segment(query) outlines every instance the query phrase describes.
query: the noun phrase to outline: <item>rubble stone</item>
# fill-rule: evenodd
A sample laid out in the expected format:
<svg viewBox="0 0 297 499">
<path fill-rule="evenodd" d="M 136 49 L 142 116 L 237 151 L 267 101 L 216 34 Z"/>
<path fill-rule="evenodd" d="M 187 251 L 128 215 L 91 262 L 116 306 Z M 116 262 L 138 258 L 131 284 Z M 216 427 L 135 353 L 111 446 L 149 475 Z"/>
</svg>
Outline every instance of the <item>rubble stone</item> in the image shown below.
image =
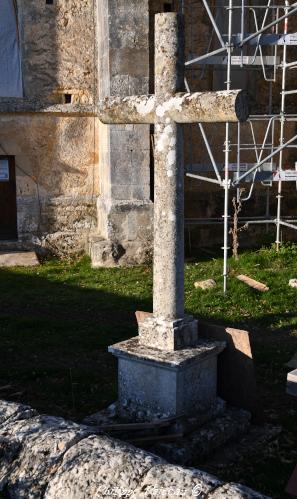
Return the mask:
<svg viewBox="0 0 297 499">
<path fill-rule="evenodd" d="M 5 423 L 0 428 L 0 437 L 2 441 L 4 456 L 0 463 L 0 491 L 7 488 L 11 497 L 28 499 L 42 496 L 49 481 L 57 470 L 63 455 L 66 451 L 82 438 L 87 436 L 90 432 L 87 428 L 59 418 L 44 416 L 34 416 L 36 417 Z"/>
<path fill-rule="evenodd" d="M 156 498 L 198 497 L 203 498 L 264 499 L 264 496 L 242 486 L 233 484 L 223 484 L 220 480 L 209 474 L 193 468 L 186 468 L 169 464 L 160 457 L 121 441 L 102 435 L 96 435 L 94 427 L 80 425 L 50 416 L 35 416 L 36 411 L 24 405 L 0 401 L 0 491 L 14 499 L 84 499 L 120 497 L 124 494 L 135 499 Z"/>
<path fill-rule="evenodd" d="M 231 483 L 222 486 L 212 492 L 208 495 L 208 499 L 264 499 L 268 499 L 268 497 L 258 493 L 244 486 Z"/>
</svg>

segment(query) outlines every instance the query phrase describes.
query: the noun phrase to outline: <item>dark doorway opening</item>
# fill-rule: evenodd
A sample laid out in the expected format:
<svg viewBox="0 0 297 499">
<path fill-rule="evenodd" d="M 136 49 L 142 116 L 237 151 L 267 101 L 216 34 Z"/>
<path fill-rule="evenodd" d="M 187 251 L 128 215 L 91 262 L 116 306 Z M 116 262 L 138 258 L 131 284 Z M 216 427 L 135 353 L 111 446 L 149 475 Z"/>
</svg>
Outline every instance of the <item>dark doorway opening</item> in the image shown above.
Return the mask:
<svg viewBox="0 0 297 499">
<path fill-rule="evenodd" d="M 13 240 L 17 239 L 17 213 L 16 190 L 15 160 L 13 156 L 0 156 L 0 240 Z"/>
</svg>

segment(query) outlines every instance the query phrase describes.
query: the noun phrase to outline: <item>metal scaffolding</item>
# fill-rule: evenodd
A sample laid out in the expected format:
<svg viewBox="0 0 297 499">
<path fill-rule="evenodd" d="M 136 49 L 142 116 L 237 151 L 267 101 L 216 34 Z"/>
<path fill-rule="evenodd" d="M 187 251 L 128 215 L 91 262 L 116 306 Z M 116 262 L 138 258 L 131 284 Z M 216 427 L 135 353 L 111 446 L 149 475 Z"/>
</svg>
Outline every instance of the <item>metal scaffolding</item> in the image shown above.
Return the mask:
<svg viewBox="0 0 297 499">
<path fill-rule="evenodd" d="M 286 125 L 291 122 L 297 122 L 297 115 L 287 112 L 288 97 L 297 94 L 297 89 L 288 89 L 287 82 L 288 72 L 297 68 L 297 60 L 294 60 L 294 53 L 289 55 L 289 48 L 297 46 L 297 33 L 290 32 L 290 19 L 297 14 L 297 2 L 291 3 L 287 0 L 276 3 L 272 0 L 260 1 L 238 0 L 227 0 L 216 3 L 216 8 L 212 9 L 207 0 L 201 0 L 212 27 L 212 34 L 205 53 L 193 56 L 186 62 L 186 69 L 200 70 L 202 79 L 208 66 L 223 68 L 226 74 L 225 87 L 228 91 L 234 87 L 232 80 L 234 65 L 238 70 L 257 69 L 262 72 L 263 78 L 268 84 L 267 101 L 267 113 L 251 115 L 248 122 L 251 140 L 243 142 L 242 124 L 238 124 L 236 141 L 232 142 L 231 123 L 225 124 L 224 161 L 219 164 L 216 160 L 204 126 L 198 125 L 209 159 L 207 164 L 190 164 L 187 170 L 187 176 L 199 180 L 216 184 L 224 190 L 224 211 L 223 215 L 224 237 L 223 245 L 224 261 L 223 267 L 224 285 L 224 293 L 227 289 L 228 265 L 229 201 L 231 188 L 236 188 L 237 200 L 244 202 L 250 199 L 253 193 L 255 183 L 259 182 L 267 188 L 266 214 L 262 217 L 252 217 L 242 220 L 245 224 L 276 224 L 276 248 L 278 252 L 281 242 L 281 226 L 297 230 L 297 221 L 290 217 L 282 218 L 283 182 L 297 182 L 297 157 L 294 168 L 287 168 L 284 162 L 284 154 L 286 150 L 297 148 L 297 134 L 285 140 Z M 269 214 L 269 188 L 277 182 L 277 213 L 273 219 Z M 280 81 L 281 87 L 278 112 L 274 113 L 273 98 L 273 90 Z M 257 140 L 255 127 L 260 123 L 265 131 L 263 140 Z M 224 9 L 227 28 L 219 27 L 220 10 Z M 241 197 L 241 185 L 249 183 L 249 191 L 246 197 Z M 244 155 L 254 154 L 254 162 L 244 162 Z M 218 218 L 204 220 L 204 223 L 219 223 Z M 231 163 L 231 153 L 236 153 L 237 162 Z M 215 176 L 206 176 L 204 172 L 213 172 Z M 191 90 L 186 77 L 186 89 Z"/>
</svg>

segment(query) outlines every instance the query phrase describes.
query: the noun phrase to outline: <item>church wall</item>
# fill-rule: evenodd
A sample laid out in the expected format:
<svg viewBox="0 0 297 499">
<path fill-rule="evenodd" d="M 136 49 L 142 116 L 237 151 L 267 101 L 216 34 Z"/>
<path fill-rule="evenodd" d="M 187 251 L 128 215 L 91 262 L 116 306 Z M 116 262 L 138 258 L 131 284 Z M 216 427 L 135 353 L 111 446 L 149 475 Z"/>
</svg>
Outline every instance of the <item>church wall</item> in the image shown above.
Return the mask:
<svg viewBox="0 0 297 499">
<path fill-rule="evenodd" d="M 95 118 L 64 118 L 36 115 L 18 116 L 0 117 L 0 154 L 10 154 L 16 157 L 18 218 L 19 239 L 25 243 L 70 252 L 86 248 L 90 234 L 97 234 L 101 243 L 101 234 L 105 239 L 124 240 L 131 248 L 131 255 L 140 251 L 147 241 L 151 245 L 152 195 L 152 156 L 150 134 L 146 126 L 127 126 L 107 127 L 100 125 Z M 177 9 L 177 1 L 145 0 L 100 0 L 101 15 L 108 7 L 113 16 L 97 16 L 96 0 L 53 0 L 52 6 L 43 0 L 18 0 L 25 97 L 51 103 L 73 102 L 92 103 L 97 92 L 97 70 L 99 75 L 99 96 L 153 92 L 153 14 L 169 8 Z M 221 217 L 223 208 L 223 191 L 209 184 L 186 179 L 186 218 Z M 211 32 L 211 26 L 200 0 L 185 0 L 186 56 L 204 51 Z M 196 126 L 185 126 L 185 164 L 210 162 Z M 186 71 L 191 90 L 206 90 L 214 87 L 215 79 L 213 72 L 208 68 L 202 79 L 199 71 Z M 224 126 L 206 126 L 217 162 L 223 163 Z M 206 245 L 221 241 L 222 229 L 212 226 L 194 231 L 192 243 Z M 243 214 L 265 214 L 265 188 L 257 187 Z M 251 77 L 260 97 L 267 89 L 263 79 Z M 289 195 L 284 200 L 284 212 L 292 213 L 294 206 Z M 272 214 L 275 207 L 275 188 L 272 192 Z M 294 133 L 294 123 L 287 132 L 289 136 Z M 279 86 L 275 88 L 274 99 L 278 98 Z M 288 156 L 288 166 L 292 167 L 293 158 Z M 150 9 L 150 22 L 147 16 L 147 4 Z M 148 21 L 150 25 L 150 39 L 148 44 Z M 260 124 L 257 131 L 261 138 L 262 132 Z M 251 139 L 247 128 L 244 137 Z M 97 39 L 101 46 L 97 54 Z M 236 129 L 234 125 L 233 137 L 235 142 Z M 236 160 L 232 152 L 232 162 Z"/>
<path fill-rule="evenodd" d="M 67 118 L 32 114 L 25 116 L 10 115 L 0 118 L 0 154 L 14 155 L 16 162 L 17 203 L 18 215 L 18 230 L 19 240 L 28 246 L 44 247 L 58 254 L 68 254 L 86 249 L 88 236 L 96 225 L 96 200 L 99 188 L 98 171 L 98 126 L 96 118 L 87 117 Z M 53 4 L 46 4 L 45 0 L 18 0 L 18 7 L 25 99 L 40 100 L 45 103 L 93 103 L 96 92 L 96 62 L 97 58 L 95 33 L 97 20 L 94 0 L 53 0 Z"/>
</svg>

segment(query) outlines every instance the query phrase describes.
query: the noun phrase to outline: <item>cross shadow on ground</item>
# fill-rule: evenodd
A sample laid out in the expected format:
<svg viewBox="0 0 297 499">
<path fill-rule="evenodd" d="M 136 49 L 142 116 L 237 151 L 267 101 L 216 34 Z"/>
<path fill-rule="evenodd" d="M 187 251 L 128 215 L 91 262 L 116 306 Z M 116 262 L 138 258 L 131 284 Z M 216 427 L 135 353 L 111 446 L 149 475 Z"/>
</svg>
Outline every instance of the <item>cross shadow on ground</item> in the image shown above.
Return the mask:
<svg viewBox="0 0 297 499">
<path fill-rule="evenodd" d="M 37 275 L 29 275 L 0 270 L 1 303 L 0 312 L 0 334 L 1 342 L 0 365 L 0 398 L 15 400 L 30 404 L 40 411 L 71 418 L 77 420 L 104 407 L 116 399 L 116 361 L 106 350 L 109 345 L 137 334 L 137 328 L 134 313 L 136 309 L 150 309 L 151 305 L 148 299 L 137 299 L 97 289 L 86 289 L 72 284 L 58 283 Z"/>
</svg>

